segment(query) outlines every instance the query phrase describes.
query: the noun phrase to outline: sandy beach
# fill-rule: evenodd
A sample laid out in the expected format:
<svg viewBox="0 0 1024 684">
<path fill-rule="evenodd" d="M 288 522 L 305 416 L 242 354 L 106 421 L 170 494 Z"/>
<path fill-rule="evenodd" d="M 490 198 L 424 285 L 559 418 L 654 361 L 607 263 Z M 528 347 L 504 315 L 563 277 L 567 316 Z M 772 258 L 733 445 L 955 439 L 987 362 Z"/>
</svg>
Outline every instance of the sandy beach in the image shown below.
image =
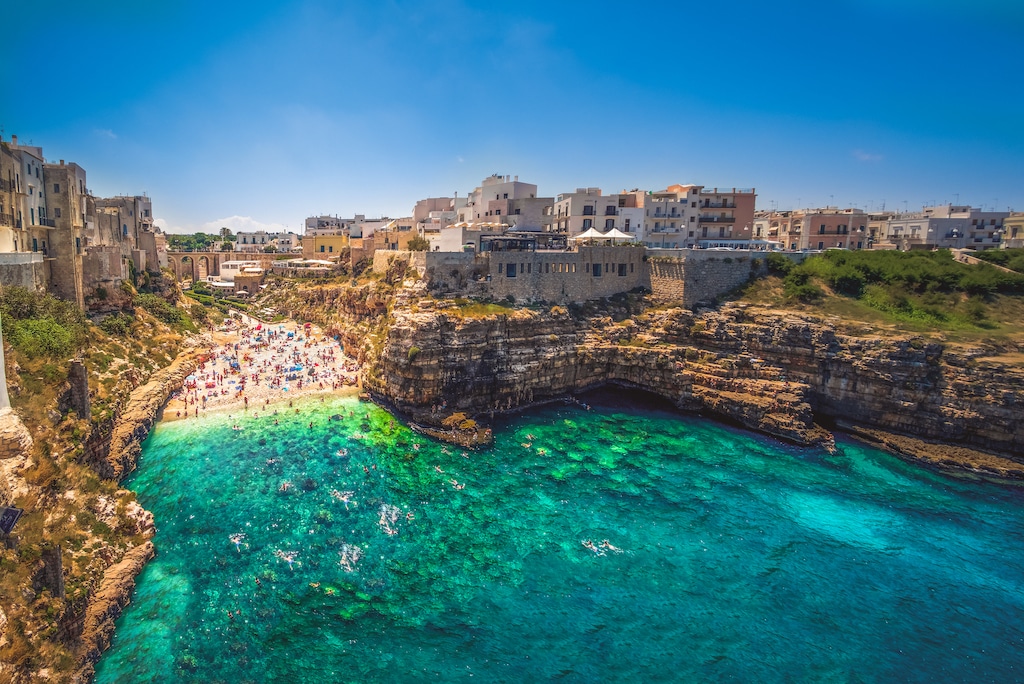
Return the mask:
<svg viewBox="0 0 1024 684">
<path fill-rule="evenodd" d="M 231 320 L 210 334 L 215 345 L 204 363 L 187 379 L 184 387 L 173 395 L 164 410 L 163 420 L 195 419 L 209 412 L 237 411 L 254 417 L 282 403 L 318 394 L 358 393 L 358 366 L 355 360 L 345 356 L 339 342 L 325 335 L 317 326 L 292 322 L 266 323 L 244 316 L 239 320 Z"/>
</svg>

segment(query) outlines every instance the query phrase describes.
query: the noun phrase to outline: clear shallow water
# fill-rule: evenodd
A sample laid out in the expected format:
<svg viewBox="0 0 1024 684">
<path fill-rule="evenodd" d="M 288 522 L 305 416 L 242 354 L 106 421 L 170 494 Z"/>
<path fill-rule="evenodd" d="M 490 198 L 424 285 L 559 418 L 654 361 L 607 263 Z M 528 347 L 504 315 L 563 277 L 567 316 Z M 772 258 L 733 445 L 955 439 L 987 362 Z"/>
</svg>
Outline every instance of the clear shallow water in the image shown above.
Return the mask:
<svg viewBox="0 0 1024 684">
<path fill-rule="evenodd" d="M 142 573 L 133 602 L 119 621 L 111 649 L 97 667 L 97 682 L 523 681 L 1015 681 L 1024 679 L 1024 495 L 1019 490 L 947 478 L 859 445 L 842 443 L 838 454 L 793 448 L 710 422 L 645 407 L 554 408 L 525 415 L 495 429 L 495 447 L 469 455 L 414 434 L 380 408 L 351 399 L 302 404 L 302 412 L 258 419 L 220 416 L 157 425 L 129 486 L 156 516 L 158 555 Z M 598 555 L 580 544 L 587 539 L 621 548 Z"/>
</svg>

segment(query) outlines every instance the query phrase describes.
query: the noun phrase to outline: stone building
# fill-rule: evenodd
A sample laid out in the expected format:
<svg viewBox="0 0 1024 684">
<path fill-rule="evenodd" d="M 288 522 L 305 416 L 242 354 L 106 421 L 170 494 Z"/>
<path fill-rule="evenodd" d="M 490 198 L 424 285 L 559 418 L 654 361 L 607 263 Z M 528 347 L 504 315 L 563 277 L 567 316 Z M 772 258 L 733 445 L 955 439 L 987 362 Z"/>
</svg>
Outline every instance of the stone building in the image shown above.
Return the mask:
<svg viewBox="0 0 1024 684">
<path fill-rule="evenodd" d="M 86 223 L 86 202 L 88 194 L 86 187 L 86 171 L 74 163 L 65 164 L 62 159 L 59 164 L 46 164 L 44 177 L 49 190 L 48 195 L 55 225 L 51 232 L 50 253 L 54 260 L 51 265 L 50 286 L 57 297 L 75 302 L 84 309 L 83 250 L 83 233 Z"/>
</svg>

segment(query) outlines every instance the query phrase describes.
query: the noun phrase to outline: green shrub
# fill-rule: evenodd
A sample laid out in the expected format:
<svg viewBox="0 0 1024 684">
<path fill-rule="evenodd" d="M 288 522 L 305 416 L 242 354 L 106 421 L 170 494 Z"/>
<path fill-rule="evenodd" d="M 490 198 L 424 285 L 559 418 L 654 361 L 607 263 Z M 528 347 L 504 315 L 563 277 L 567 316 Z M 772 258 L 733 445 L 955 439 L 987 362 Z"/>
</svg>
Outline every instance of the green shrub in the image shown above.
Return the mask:
<svg viewBox="0 0 1024 684">
<path fill-rule="evenodd" d="M 411 346 L 408 351 L 408 360 L 413 361 L 417 357 L 421 350 L 418 346 Z"/>
<path fill-rule="evenodd" d="M 74 335 L 64 326 L 52 319 L 44 318 L 15 321 L 7 335 L 7 339 L 12 346 L 29 358 L 45 357 L 58 358 L 67 358 L 73 355 L 76 350 Z"/>
<path fill-rule="evenodd" d="M 769 253 L 766 259 L 767 267 L 770 273 L 784 276 L 790 272 L 794 266 L 793 261 L 782 254 L 774 253 Z"/>
<path fill-rule="evenodd" d="M 128 314 L 120 313 L 106 317 L 98 325 L 107 335 L 124 337 L 130 332 L 131 325 L 134 321 L 134 317 Z"/>
</svg>

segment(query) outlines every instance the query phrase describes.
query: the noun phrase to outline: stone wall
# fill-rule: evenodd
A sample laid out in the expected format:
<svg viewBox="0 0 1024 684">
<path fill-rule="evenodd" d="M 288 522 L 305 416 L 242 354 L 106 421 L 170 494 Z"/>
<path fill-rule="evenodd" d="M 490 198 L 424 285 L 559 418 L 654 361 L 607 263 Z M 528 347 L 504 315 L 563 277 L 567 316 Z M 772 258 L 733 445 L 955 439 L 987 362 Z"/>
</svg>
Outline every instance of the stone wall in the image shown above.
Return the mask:
<svg viewBox="0 0 1024 684">
<path fill-rule="evenodd" d="M 46 292 L 49 280 L 49 264 L 45 261 L 43 253 L 26 253 L 0 253 L 0 286 L 14 286 L 21 287 L 38 292 Z"/>
<path fill-rule="evenodd" d="M 763 251 L 735 250 L 726 251 L 681 249 L 677 250 L 656 249 L 648 252 L 649 258 L 650 288 L 654 298 L 657 302 L 679 305 L 689 309 L 699 304 L 712 304 L 716 299 L 749 281 L 753 277 L 764 275 L 767 269 L 766 264 L 768 253 Z M 801 259 L 804 255 L 795 255 Z"/>
<path fill-rule="evenodd" d="M 405 262 L 426 280 L 428 288 L 436 294 L 486 296 L 496 299 L 511 298 L 520 303 L 541 302 L 564 304 L 602 298 L 648 286 L 649 280 L 644 259 L 644 248 L 640 246 L 584 246 L 568 251 L 524 251 L 469 253 L 435 252 L 379 251 L 374 254 L 373 271 L 384 273 L 396 259 Z"/>
</svg>

